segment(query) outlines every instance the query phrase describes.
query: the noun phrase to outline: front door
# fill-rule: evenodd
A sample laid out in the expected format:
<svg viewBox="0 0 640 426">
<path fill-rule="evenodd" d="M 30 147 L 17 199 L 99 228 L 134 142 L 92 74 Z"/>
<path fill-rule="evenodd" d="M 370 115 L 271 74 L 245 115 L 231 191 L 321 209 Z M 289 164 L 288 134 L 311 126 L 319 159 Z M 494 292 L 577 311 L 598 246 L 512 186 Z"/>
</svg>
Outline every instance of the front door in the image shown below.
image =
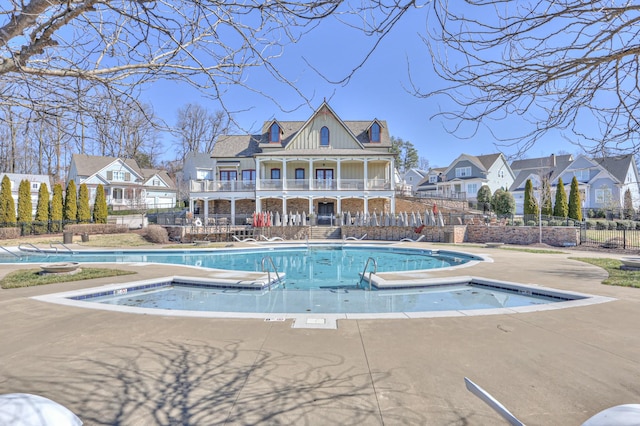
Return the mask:
<svg viewBox="0 0 640 426">
<path fill-rule="evenodd" d="M 331 225 L 334 212 L 334 203 L 318 203 L 318 216 L 317 225 Z"/>
</svg>

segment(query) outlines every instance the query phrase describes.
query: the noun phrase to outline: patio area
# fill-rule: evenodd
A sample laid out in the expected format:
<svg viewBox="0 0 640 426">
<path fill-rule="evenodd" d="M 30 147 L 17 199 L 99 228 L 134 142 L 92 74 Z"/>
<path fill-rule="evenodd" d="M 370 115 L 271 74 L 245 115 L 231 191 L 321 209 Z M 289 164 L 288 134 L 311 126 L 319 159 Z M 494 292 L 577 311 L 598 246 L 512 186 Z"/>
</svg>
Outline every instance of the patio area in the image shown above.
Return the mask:
<svg viewBox="0 0 640 426">
<path fill-rule="evenodd" d="M 26 392 L 41 395 L 67 406 L 88 425 L 317 424 L 391 425 L 402 424 L 439 425 L 502 425 L 499 416 L 464 388 L 465 375 L 484 388 L 527 425 L 577 425 L 601 410 L 619 404 L 640 403 L 640 289 L 612 287 L 599 284 L 607 275 L 602 269 L 568 258 L 573 257 L 620 257 L 613 254 L 568 250 L 563 254 L 536 254 L 461 244 L 454 249 L 489 256 L 494 259 L 460 271 L 433 271 L 429 276 L 469 275 L 543 286 L 616 298 L 613 302 L 581 307 L 520 314 L 410 319 L 339 320 L 337 330 L 293 329 L 291 321 L 171 317 L 129 314 L 63 306 L 32 300 L 31 296 L 162 276 L 206 274 L 206 271 L 170 266 L 121 265 L 122 269 L 136 270 L 138 275 L 0 291 L 0 322 L 2 326 L 0 360 L 0 393 Z M 453 249 L 452 245 L 409 243 L 425 247 Z M 0 276 L 17 267 L 1 265 Z"/>
</svg>

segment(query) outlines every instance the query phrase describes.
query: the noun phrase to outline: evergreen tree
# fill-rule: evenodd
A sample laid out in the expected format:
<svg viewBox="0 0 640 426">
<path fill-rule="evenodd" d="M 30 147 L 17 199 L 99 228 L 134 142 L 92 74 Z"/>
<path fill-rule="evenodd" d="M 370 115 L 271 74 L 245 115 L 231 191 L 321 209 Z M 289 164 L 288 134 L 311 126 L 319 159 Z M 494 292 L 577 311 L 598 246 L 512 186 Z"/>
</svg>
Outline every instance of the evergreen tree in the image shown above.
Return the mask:
<svg viewBox="0 0 640 426">
<path fill-rule="evenodd" d="M 516 206 L 515 201 L 511 193 L 500 188 L 495 191 L 493 195 L 491 204 L 493 209 L 497 215 L 511 215 L 515 213 Z"/>
<path fill-rule="evenodd" d="M 77 205 L 77 219 L 78 223 L 89 223 L 91 219 L 91 212 L 89 204 L 89 194 L 88 190 L 87 185 L 83 183 L 79 188 L 79 193 Z"/>
<path fill-rule="evenodd" d="M 14 226 L 16 222 L 16 217 L 15 204 L 11 190 L 11 182 L 8 176 L 6 174 L 2 180 L 0 187 L 0 224 L 3 226 Z"/>
<path fill-rule="evenodd" d="M 32 212 L 32 206 L 31 193 L 30 189 L 31 185 L 28 180 L 22 180 L 20 183 L 18 193 L 18 211 L 17 222 L 23 227 L 22 232 L 23 235 L 31 233 L 31 223 L 33 219 Z"/>
<path fill-rule="evenodd" d="M 582 221 L 582 214 L 580 202 L 579 184 L 577 178 L 574 176 L 571 183 L 569 198 L 568 213 L 568 217 L 578 221 Z"/>
<path fill-rule="evenodd" d="M 72 179 L 68 185 L 66 191 L 64 204 L 63 217 L 64 221 L 76 221 L 77 217 L 77 191 L 75 183 Z"/>
<path fill-rule="evenodd" d="M 50 218 L 51 222 L 52 232 L 58 232 L 62 231 L 63 209 L 63 190 L 61 184 L 58 183 L 54 185 L 50 213 Z"/>
<path fill-rule="evenodd" d="M 627 219 L 631 220 L 634 218 L 635 214 L 635 210 L 633 206 L 633 202 L 632 197 L 630 190 L 630 189 L 627 188 L 624 194 L 624 207 L 623 205 L 624 212 L 623 210 L 624 218 Z"/>
<path fill-rule="evenodd" d="M 524 202 L 524 216 L 531 216 L 533 215 L 537 217 L 538 213 L 538 204 L 535 195 L 532 181 L 528 178 L 525 185 Z"/>
<path fill-rule="evenodd" d="M 478 191 L 476 196 L 478 204 L 478 208 L 483 210 L 484 213 L 490 208 L 491 204 L 491 199 L 492 197 L 491 190 L 488 185 L 482 185 Z"/>
<path fill-rule="evenodd" d="M 568 206 L 566 193 L 563 182 L 561 177 L 560 177 L 556 186 L 556 192 L 555 203 L 553 213 L 554 216 L 564 218 L 568 217 Z"/>
<path fill-rule="evenodd" d="M 551 185 L 548 179 L 544 179 L 542 185 L 541 215 L 550 216 L 553 214 L 552 198 L 551 191 Z"/>
<path fill-rule="evenodd" d="M 49 212 L 50 207 L 49 204 L 49 192 L 46 183 L 41 183 L 38 194 L 38 199 L 36 211 L 35 223 L 35 229 L 37 233 L 46 233 L 48 228 Z"/>
<path fill-rule="evenodd" d="M 99 184 L 96 190 L 96 194 L 94 204 L 93 215 L 94 223 L 107 223 L 108 210 L 107 205 L 106 198 L 103 185 Z"/>
</svg>

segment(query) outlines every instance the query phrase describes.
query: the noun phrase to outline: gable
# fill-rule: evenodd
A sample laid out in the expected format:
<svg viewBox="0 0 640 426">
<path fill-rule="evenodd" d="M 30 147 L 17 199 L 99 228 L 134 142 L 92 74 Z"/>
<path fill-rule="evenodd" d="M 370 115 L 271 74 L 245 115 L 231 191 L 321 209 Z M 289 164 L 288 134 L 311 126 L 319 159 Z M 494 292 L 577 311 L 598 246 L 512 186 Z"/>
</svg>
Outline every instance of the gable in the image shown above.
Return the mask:
<svg viewBox="0 0 640 426">
<path fill-rule="evenodd" d="M 286 146 L 286 150 L 334 149 L 362 149 L 363 147 L 357 140 L 353 134 L 335 114 L 324 104 L 303 126 Z M 322 134 L 323 130 L 328 133 L 328 145 L 322 145 Z"/>
</svg>

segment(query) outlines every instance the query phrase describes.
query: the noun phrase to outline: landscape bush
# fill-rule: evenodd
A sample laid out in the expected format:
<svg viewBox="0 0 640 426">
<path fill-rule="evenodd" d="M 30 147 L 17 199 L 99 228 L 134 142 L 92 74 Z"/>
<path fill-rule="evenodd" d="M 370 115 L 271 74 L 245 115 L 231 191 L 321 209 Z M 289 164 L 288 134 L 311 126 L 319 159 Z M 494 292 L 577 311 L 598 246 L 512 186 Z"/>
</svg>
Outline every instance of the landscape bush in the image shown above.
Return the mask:
<svg viewBox="0 0 640 426">
<path fill-rule="evenodd" d="M 92 234 L 106 234 L 125 233 L 129 231 L 128 225 L 108 224 L 69 224 L 64 227 L 64 231 L 68 232 L 72 232 L 75 234 L 81 234 L 85 233 Z"/>
<path fill-rule="evenodd" d="M 156 244 L 165 244 L 169 243 L 168 233 L 166 229 L 161 226 L 157 225 L 149 225 L 146 231 L 145 238 L 149 241 Z"/>
<path fill-rule="evenodd" d="M 16 239 L 20 237 L 21 235 L 21 229 L 16 227 L 9 227 L 5 228 L 0 228 L 0 239 Z"/>
</svg>

